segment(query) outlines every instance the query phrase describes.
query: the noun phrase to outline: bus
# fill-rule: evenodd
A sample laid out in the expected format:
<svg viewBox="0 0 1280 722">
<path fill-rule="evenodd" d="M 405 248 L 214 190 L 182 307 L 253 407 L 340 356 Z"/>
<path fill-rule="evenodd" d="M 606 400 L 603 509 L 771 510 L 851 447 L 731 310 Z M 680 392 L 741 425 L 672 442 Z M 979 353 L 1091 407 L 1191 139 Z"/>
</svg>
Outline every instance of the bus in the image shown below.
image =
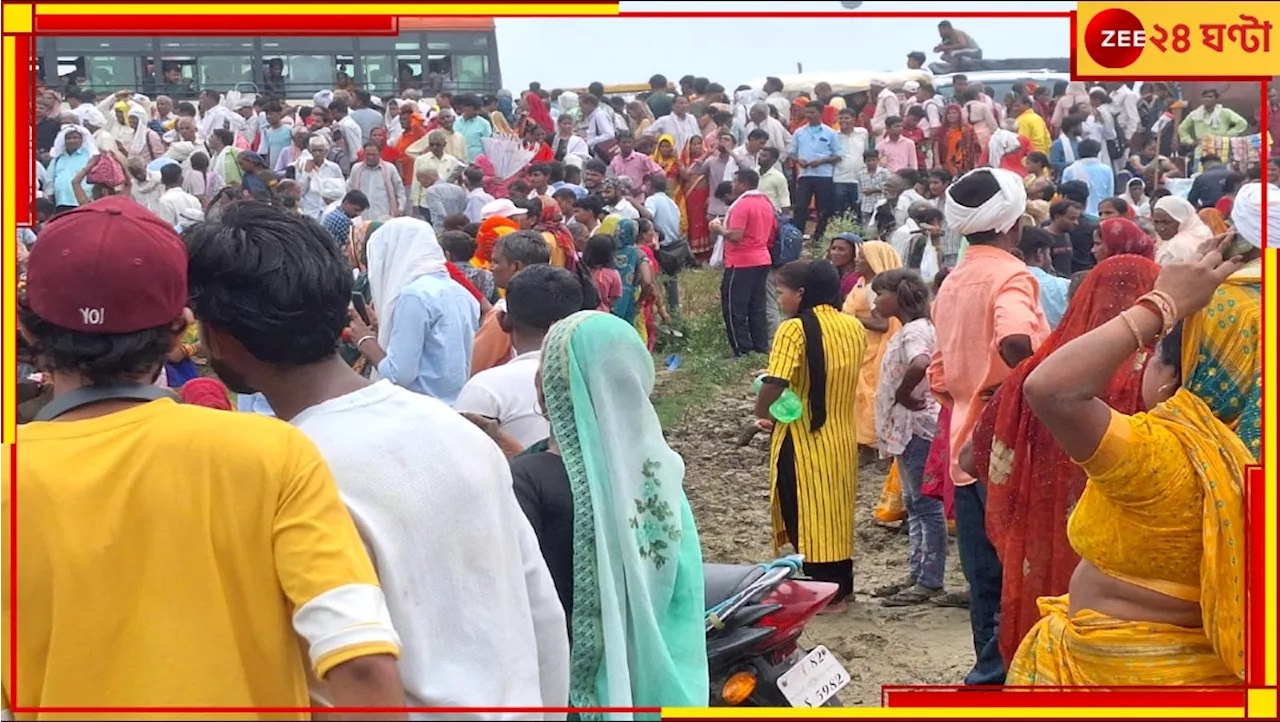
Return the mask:
<svg viewBox="0 0 1280 722">
<path fill-rule="evenodd" d="M 100 96 L 127 88 L 151 96 L 163 93 L 179 100 L 193 100 L 204 90 L 268 93 L 307 105 L 318 90 L 331 89 L 347 80 L 383 99 L 396 96 L 410 88 L 420 89 L 425 98 L 445 89 L 455 92 L 492 93 L 502 86 L 493 17 L 400 17 L 398 36 L 151 37 L 131 36 L 109 37 L 37 36 L 36 61 L 38 78 L 47 86 L 61 91 L 74 86 Z"/>
</svg>

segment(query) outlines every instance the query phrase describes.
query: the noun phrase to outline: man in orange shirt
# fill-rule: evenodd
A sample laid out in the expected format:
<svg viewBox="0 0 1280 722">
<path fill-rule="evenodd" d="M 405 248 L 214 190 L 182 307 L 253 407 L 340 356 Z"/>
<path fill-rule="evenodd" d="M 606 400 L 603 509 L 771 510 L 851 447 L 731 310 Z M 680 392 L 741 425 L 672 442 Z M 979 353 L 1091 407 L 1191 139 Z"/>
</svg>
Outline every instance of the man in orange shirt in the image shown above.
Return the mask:
<svg viewBox="0 0 1280 722">
<path fill-rule="evenodd" d="M 1030 356 L 1049 331 L 1049 325 L 1040 307 L 1038 281 L 1010 251 L 1018 243 L 1021 233 L 1019 219 L 1025 208 L 1027 190 L 1018 174 L 996 168 L 979 168 L 967 174 L 947 189 L 944 209 L 948 226 L 965 236 L 970 244 L 963 262 L 947 278 L 932 306 L 938 341 L 929 371 L 932 390 L 941 402 L 952 409 L 950 437 L 958 544 L 963 572 L 971 588 L 970 613 L 976 657 L 975 667 L 964 678 L 967 685 L 1000 685 L 1005 681 L 1005 669 L 998 647 L 998 615 L 1001 593 L 1001 565 L 985 531 L 985 488 L 959 466 L 960 453 L 968 443 L 985 404 L 1013 367 Z"/>
</svg>

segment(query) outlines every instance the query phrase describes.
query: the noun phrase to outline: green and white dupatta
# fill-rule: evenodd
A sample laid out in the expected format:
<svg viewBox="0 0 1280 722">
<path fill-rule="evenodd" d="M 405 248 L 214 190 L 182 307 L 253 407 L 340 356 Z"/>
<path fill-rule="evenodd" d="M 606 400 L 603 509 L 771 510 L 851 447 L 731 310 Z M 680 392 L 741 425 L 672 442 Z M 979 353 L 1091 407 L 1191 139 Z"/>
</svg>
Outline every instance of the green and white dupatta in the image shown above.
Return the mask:
<svg viewBox="0 0 1280 722">
<path fill-rule="evenodd" d="M 656 378 L 652 359 L 632 326 L 612 315 L 592 311 L 575 314 L 554 326 L 544 342 L 541 371 L 546 410 L 571 483 L 574 502 L 574 561 L 570 705 L 574 707 L 706 707 L 709 695 L 704 624 L 704 588 L 701 551 L 692 513 L 683 489 L 684 461 L 666 443 L 650 398 Z M 631 715 L 610 714 L 610 719 L 630 719 Z M 600 719 L 601 715 L 583 713 L 582 719 Z"/>
</svg>

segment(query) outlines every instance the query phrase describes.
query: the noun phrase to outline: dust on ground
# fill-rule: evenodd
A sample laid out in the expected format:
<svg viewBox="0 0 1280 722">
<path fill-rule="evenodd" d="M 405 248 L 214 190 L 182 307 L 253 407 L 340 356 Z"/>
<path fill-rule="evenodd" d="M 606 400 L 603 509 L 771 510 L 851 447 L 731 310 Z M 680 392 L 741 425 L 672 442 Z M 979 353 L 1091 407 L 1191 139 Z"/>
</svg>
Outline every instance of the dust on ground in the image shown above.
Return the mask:
<svg viewBox="0 0 1280 722">
<path fill-rule="evenodd" d="M 853 680 L 839 695 L 845 706 L 880 706 L 882 685 L 960 684 L 974 657 L 967 610 L 924 605 L 890 609 L 868 595 L 873 588 L 900 580 L 905 573 L 908 542 L 905 533 L 876 524 L 873 514 L 885 475 L 873 468 L 862 468 L 859 473 L 855 541 L 855 596 L 844 615 L 819 616 L 809 624 L 801 643 L 805 648 L 824 644 L 841 659 Z M 735 446 L 738 434 L 751 418 L 754 400 L 747 382 L 724 390 L 719 397 L 698 402 L 698 408 L 666 434 L 672 447 L 683 456 L 686 466 L 686 489 L 696 520 L 706 562 L 720 563 L 760 563 L 774 558 L 771 539 L 767 437 L 760 435 L 746 449 Z M 948 589 L 964 589 L 953 537 L 948 550 L 946 584 Z"/>
</svg>

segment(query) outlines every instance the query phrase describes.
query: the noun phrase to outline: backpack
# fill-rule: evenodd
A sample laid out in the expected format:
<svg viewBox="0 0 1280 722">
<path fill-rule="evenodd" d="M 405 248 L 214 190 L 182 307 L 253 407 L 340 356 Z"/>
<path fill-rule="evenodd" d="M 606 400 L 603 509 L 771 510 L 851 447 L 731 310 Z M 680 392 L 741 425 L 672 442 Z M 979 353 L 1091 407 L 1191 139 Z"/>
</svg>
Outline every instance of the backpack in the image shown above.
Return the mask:
<svg viewBox="0 0 1280 722">
<path fill-rule="evenodd" d="M 800 259 L 804 246 L 804 237 L 801 229 L 790 223 L 783 223 L 780 215 L 778 216 L 777 235 L 775 241 L 770 248 L 773 268 L 778 268 L 790 262 Z"/>
</svg>

